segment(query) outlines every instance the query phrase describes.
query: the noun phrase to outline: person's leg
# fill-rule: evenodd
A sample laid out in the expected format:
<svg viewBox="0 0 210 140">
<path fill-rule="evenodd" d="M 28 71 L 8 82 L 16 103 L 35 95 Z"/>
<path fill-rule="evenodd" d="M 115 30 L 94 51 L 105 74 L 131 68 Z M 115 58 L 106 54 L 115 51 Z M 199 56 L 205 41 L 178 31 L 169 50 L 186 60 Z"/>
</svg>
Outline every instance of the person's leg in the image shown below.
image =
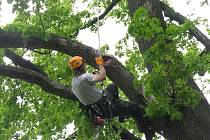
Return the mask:
<svg viewBox="0 0 210 140">
<path fill-rule="evenodd" d="M 116 99 L 119 99 L 119 95 L 118 88 L 116 84 L 112 83 L 113 84 L 108 85 L 106 89 L 108 94 L 109 98 L 111 98 L 112 103 L 111 107 L 112 115 L 116 114 L 113 112 L 115 112 L 117 108 L 116 107 L 116 101 L 115 103 Z M 125 121 L 125 117 L 123 116 L 118 116 L 119 122 L 124 122 Z"/>
<path fill-rule="evenodd" d="M 108 98 L 110 98 L 112 100 L 120 99 L 119 98 L 118 88 L 116 84 L 112 83 L 113 84 L 109 84 L 106 89 L 108 94 Z"/>
</svg>

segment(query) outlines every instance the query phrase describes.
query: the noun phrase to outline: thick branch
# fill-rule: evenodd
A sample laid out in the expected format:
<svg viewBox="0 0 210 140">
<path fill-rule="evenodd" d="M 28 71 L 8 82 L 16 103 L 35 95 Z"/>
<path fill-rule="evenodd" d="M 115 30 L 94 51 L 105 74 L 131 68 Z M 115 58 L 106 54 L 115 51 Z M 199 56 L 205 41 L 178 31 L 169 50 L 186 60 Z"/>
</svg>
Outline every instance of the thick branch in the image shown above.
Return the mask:
<svg viewBox="0 0 210 140">
<path fill-rule="evenodd" d="M 32 70 L 27 69 L 23 68 L 12 67 L 10 66 L 0 65 L 0 75 L 5 76 L 12 78 L 23 80 L 29 83 L 35 84 L 41 87 L 44 91 L 60 97 L 66 98 L 67 99 L 76 100 L 75 96 L 72 94 L 71 89 L 70 87 L 63 86 L 56 82 L 51 80 L 45 76 Z M 142 116 L 137 118 L 140 119 L 141 119 L 142 125 L 143 127 L 145 124 L 144 118 L 143 120 L 142 118 L 143 116 L 142 107 L 137 104 L 126 101 L 123 101 L 119 99 L 116 103 L 117 108 L 118 108 L 115 113 L 114 111 L 114 116 L 118 116 L 121 115 L 129 117 L 133 117 L 136 118 L 136 116 Z M 138 112 L 138 115 L 135 113 Z"/>
<path fill-rule="evenodd" d="M 27 69 L 23 68 L 19 68 L 8 66 L 0 65 L 0 75 L 7 76 L 11 78 L 20 79 L 25 81 L 29 83 L 35 84 L 39 86 L 45 91 L 49 93 L 53 94 L 57 96 L 69 99 L 74 100 L 76 99 L 74 95 L 72 94 L 71 89 L 70 87 L 66 87 L 56 82 L 49 79 L 45 76 L 32 70 Z M 114 111 L 114 115 L 117 116 L 121 115 L 129 117 L 133 117 L 139 120 L 141 120 L 142 126 L 143 127 L 147 127 L 144 125 L 146 125 L 144 120 L 143 117 L 142 108 L 137 104 L 132 103 L 130 102 L 119 100 L 116 103 L 116 105 L 118 109 L 115 113 Z M 132 135 L 127 131 L 122 131 L 123 137 L 125 137 L 136 138 Z M 142 116 L 140 117 L 136 117 L 136 115 L 138 116 Z M 138 115 L 135 113 L 138 112 Z"/>
<path fill-rule="evenodd" d="M 28 61 L 17 55 L 13 52 L 8 49 L 3 50 L 5 51 L 5 56 L 9 58 L 9 59 L 13 61 L 14 64 L 22 67 L 28 69 L 35 71 L 46 76 L 48 75 L 45 73 L 35 65 L 29 61 Z"/>
<path fill-rule="evenodd" d="M 131 133 L 126 129 L 122 129 L 121 131 L 122 131 L 120 134 L 122 140 L 142 140 L 138 138 Z"/>
<path fill-rule="evenodd" d="M 11 78 L 20 79 L 25 81 L 29 83 L 35 84 L 39 86 L 46 92 L 54 94 L 54 95 L 69 99 L 75 100 L 76 99 L 73 95 L 70 87 L 66 87 L 56 82 L 51 80 L 45 76 L 35 71 L 23 68 L 18 68 L 9 66 L 1 65 L 0 66 L 0 75 L 5 76 L 7 76 Z"/>
<path fill-rule="evenodd" d="M 180 24 L 182 24 L 186 22 L 186 21 L 190 21 L 187 18 L 180 14 L 181 13 L 176 12 L 166 4 L 165 5 L 162 1 L 161 4 L 161 6 L 164 11 L 165 16 L 169 17 L 171 19 L 176 21 Z M 208 37 L 203 34 L 196 26 L 192 26 L 190 30 L 189 30 L 191 35 L 192 35 L 199 41 L 204 45 L 208 53 L 210 50 L 210 39 L 208 39 Z"/>
<path fill-rule="evenodd" d="M 120 132 L 120 135 L 122 140 L 140 140 L 142 139 L 138 138 L 133 134 L 126 129 L 125 128 L 121 128 L 121 129 L 114 125 L 111 127 L 117 132 L 121 131 Z"/>
<path fill-rule="evenodd" d="M 0 48 L 20 48 L 37 49 L 42 48 L 46 49 L 55 50 L 61 53 L 67 54 L 72 56 L 79 55 L 83 57 L 86 61 L 89 64 L 95 67 L 96 67 L 95 61 L 95 57 L 98 56 L 98 51 L 92 48 L 75 41 L 70 41 L 62 37 L 56 36 L 51 36 L 49 40 L 45 41 L 39 38 L 29 38 L 26 40 L 21 37 L 21 34 L 17 33 L 3 32 L 0 35 Z M 142 95 L 138 93 L 136 89 L 134 87 L 133 80 L 133 76 L 117 59 L 113 58 L 112 64 L 106 67 L 107 74 L 112 81 L 118 85 L 130 100 L 142 105 L 138 110 L 134 110 L 134 107 L 131 111 L 130 103 L 118 105 L 119 106 L 119 110 L 118 114 L 122 114 L 129 116 L 134 116 L 137 121 L 142 123 L 137 124 L 143 126 L 140 129 L 144 132 L 148 130 L 147 127 L 146 123 L 144 123 L 143 116 L 143 109 L 145 105 L 145 101 Z M 51 85 L 53 88 L 48 89 L 44 89 L 44 88 L 49 87 L 45 85 L 43 89 L 46 91 L 51 90 L 48 92 L 53 92 L 54 87 L 54 86 Z M 21 79 L 22 77 L 23 76 L 15 77 L 19 75 L 13 75 L 7 74 L 7 76 L 9 76 L 13 78 L 17 78 Z M 44 83 L 40 84 L 39 80 L 36 80 L 37 85 L 41 86 L 41 87 L 46 84 Z M 30 79 L 26 78 L 27 79 L 22 79 L 28 82 L 34 83 L 34 81 L 30 81 Z M 136 112 L 140 113 L 136 113 L 141 116 L 135 116 Z M 45 78 L 47 77 L 43 77 L 41 78 Z M 50 81 L 46 81 L 47 83 Z M 65 93 L 64 96 L 66 95 Z"/>
<path fill-rule="evenodd" d="M 133 103 L 120 100 L 117 100 L 116 102 L 117 112 L 116 110 L 117 115 L 125 115 L 126 113 L 127 117 L 133 117 L 137 123 L 138 130 L 143 133 L 145 134 L 147 140 L 152 140 L 153 137 L 155 133 L 154 134 L 154 130 L 151 129 L 151 123 L 149 119 L 144 116 L 144 111 L 142 109 L 143 107 L 137 104 Z"/>
<path fill-rule="evenodd" d="M 89 64 L 95 67 L 96 69 L 95 59 L 99 53 L 98 51 L 88 46 L 87 46 L 75 41 L 70 41 L 65 38 L 57 36 L 51 36 L 49 40 L 45 41 L 39 38 L 34 38 L 32 37 L 27 39 L 27 40 L 22 38 L 20 33 L 4 32 L 0 33 L 0 48 L 20 48 L 37 49 L 42 48 L 46 49 L 55 50 L 61 53 L 67 54 L 72 56 L 79 55 L 83 57 L 86 61 Z M 137 102 L 143 105 L 145 101 L 144 101 L 143 97 L 138 94 L 137 96 L 137 91 L 134 87 L 133 80 L 133 75 L 116 59 L 114 59 L 112 65 L 108 67 L 106 67 L 108 77 L 115 83 L 120 87 L 130 100 Z"/>
</svg>

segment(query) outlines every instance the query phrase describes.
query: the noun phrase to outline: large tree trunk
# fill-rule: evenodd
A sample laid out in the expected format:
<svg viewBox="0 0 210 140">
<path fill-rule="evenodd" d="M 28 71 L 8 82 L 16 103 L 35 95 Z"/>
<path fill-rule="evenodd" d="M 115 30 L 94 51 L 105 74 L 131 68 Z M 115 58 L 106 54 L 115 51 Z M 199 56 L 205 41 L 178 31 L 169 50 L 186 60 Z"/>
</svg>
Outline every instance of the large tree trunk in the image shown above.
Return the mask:
<svg viewBox="0 0 210 140">
<path fill-rule="evenodd" d="M 203 95 L 201 95 L 202 97 L 200 102 L 197 107 L 193 109 L 189 108 L 185 108 L 182 112 L 183 112 L 184 116 L 182 121 L 170 121 L 169 119 L 165 118 L 157 118 L 153 120 L 152 121 L 153 129 L 157 132 L 164 136 L 166 139 L 173 140 L 209 140 L 210 138 L 210 107 L 207 101 Z M 164 29 L 166 27 L 165 22 L 163 18 L 162 12 L 159 0 L 128 0 L 129 9 L 131 16 L 133 15 L 137 8 L 141 7 L 139 6 L 144 6 L 149 11 L 150 15 L 154 16 L 160 19 L 161 22 Z M 138 42 L 140 52 L 143 54 L 146 50 L 150 48 L 154 42 L 153 39 L 149 40 L 145 40 L 138 38 L 136 38 L 137 44 Z M 194 81 L 190 80 L 192 82 L 189 82 L 193 88 L 199 90 L 197 86 Z M 152 68 L 149 64 L 148 65 L 147 63 L 147 67 L 150 72 Z"/>
<path fill-rule="evenodd" d="M 194 140 L 208 139 L 208 135 L 210 134 L 210 117 L 208 117 L 208 113 L 210 116 L 210 110 L 209 105 L 203 95 L 199 104 L 196 108 L 192 109 L 188 108 L 183 109 L 184 117 L 182 121 L 171 121 L 167 118 L 158 118 L 151 120 L 152 129 L 158 133 L 162 134 L 165 138 L 174 140 L 178 139 L 182 140 L 187 140 L 196 139 Z M 64 38 L 56 36 L 53 36 L 47 41 L 37 38 L 31 38 L 24 40 L 19 33 L 0 32 L 0 48 L 21 48 L 36 49 L 41 48 L 55 50 L 65 54 L 72 55 L 81 55 L 85 59 L 87 63 L 95 67 L 96 67 L 94 60 L 96 56 L 96 51 L 92 48 L 82 44 L 75 41 L 70 41 Z M 149 132 L 143 128 L 146 124 L 142 124 L 148 121 L 143 121 L 142 115 L 145 101 L 138 90 L 134 88 L 133 81 L 133 76 L 121 63 L 114 59 L 113 64 L 106 68 L 109 78 L 119 86 L 129 99 L 129 100 L 142 105 L 140 109 L 135 105 L 135 109 L 132 104 L 121 104 L 118 111 L 119 113 L 126 114 L 135 118 L 138 126 L 142 128 L 144 133 Z M 44 76 L 39 73 L 32 72 L 28 70 L 19 68 L 15 70 L 10 67 L 1 66 L 0 75 L 8 76 L 12 78 L 16 78 L 24 80 L 30 83 L 38 84 L 45 91 L 65 98 L 69 98 L 73 99 L 73 97 L 69 95 L 70 91 L 70 88 L 66 88 L 63 86 L 58 86 L 58 84 L 49 80 L 46 76 Z M 159 1 L 155 0 L 128 0 L 129 9 L 132 16 L 137 8 L 143 5 L 147 8 L 152 16 L 155 16 L 161 19 L 162 26 L 165 28 L 166 26 L 162 14 Z M 153 40 L 146 41 L 142 39 L 137 38 L 136 40 L 139 46 L 141 53 L 143 53 L 153 45 Z M 197 86 L 191 79 L 190 81 L 191 84 L 194 88 L 199 90 Z M 147 69 L 151 70 L 152 68 L 148 65 Z M 40 83 L 40 79 L 44 84 Z"/>
</svg>

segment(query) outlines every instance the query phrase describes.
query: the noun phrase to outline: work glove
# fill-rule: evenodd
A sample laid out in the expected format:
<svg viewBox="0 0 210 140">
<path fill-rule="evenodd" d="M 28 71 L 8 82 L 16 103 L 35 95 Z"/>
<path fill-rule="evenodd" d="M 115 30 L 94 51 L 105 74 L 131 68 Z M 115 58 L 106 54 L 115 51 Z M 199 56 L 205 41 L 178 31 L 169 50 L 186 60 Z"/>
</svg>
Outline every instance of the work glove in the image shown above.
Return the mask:
<svg viewBox="0 0 210 140">
<path fill-rule="evenodd" d="M 97 65 L 103 65 L 104 63 L 104 61 L 102 57 L 99 57 L 95 58 L 96 62 Z"/>
</svg>

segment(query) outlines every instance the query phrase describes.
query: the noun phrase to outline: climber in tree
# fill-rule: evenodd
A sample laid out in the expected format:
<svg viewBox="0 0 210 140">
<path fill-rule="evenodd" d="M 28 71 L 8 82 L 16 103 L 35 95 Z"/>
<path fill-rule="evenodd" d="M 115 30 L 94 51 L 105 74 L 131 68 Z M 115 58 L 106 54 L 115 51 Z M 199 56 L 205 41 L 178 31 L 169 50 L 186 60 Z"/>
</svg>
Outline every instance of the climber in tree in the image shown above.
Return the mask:
<svg viewBox="0 0 210 140">
<path fill-rule="evenodd" d="M 101 114 L 97 112 L 97 109 L 93 109 L 89 115 L 94 123 L 103 123 L 103 118 L 106 118 L 107 114 L 108 114 L 106 110 L 105 108 L 104 110 L 104 100 L 103 95 L 101 90 L 96 87 L 96 83 L 99 82 L 104 81 L 106 78 L 106 71 L 104 67 L 104 65 L 110 64 L 111 60 L 111 59 L 108 60 L 104 62 L 104 59 L 101 57 L 96 58 L 96 63 L 98 66 L 99 70 L 98 74 L 86 73 L 86 66 L 85 62 L 83 58 L 79 56 L 75 56 L 70 59 L 69 58 L 68 66 L 72 69 L 73 73 L 72 86 L 72 91 L 73 93 L 77 98 L 86 108 L 90 109 L 90 107 L 97 106 L 97 108 L 101 108 L 99 112 L 103 112 Z M 114 94 L 118 96 L 118 93 L 116 85 L 112 84 L 111 84 L 106 88 Z M 102 122 L 96 122 L 100 120 Z"/>
</svg>

